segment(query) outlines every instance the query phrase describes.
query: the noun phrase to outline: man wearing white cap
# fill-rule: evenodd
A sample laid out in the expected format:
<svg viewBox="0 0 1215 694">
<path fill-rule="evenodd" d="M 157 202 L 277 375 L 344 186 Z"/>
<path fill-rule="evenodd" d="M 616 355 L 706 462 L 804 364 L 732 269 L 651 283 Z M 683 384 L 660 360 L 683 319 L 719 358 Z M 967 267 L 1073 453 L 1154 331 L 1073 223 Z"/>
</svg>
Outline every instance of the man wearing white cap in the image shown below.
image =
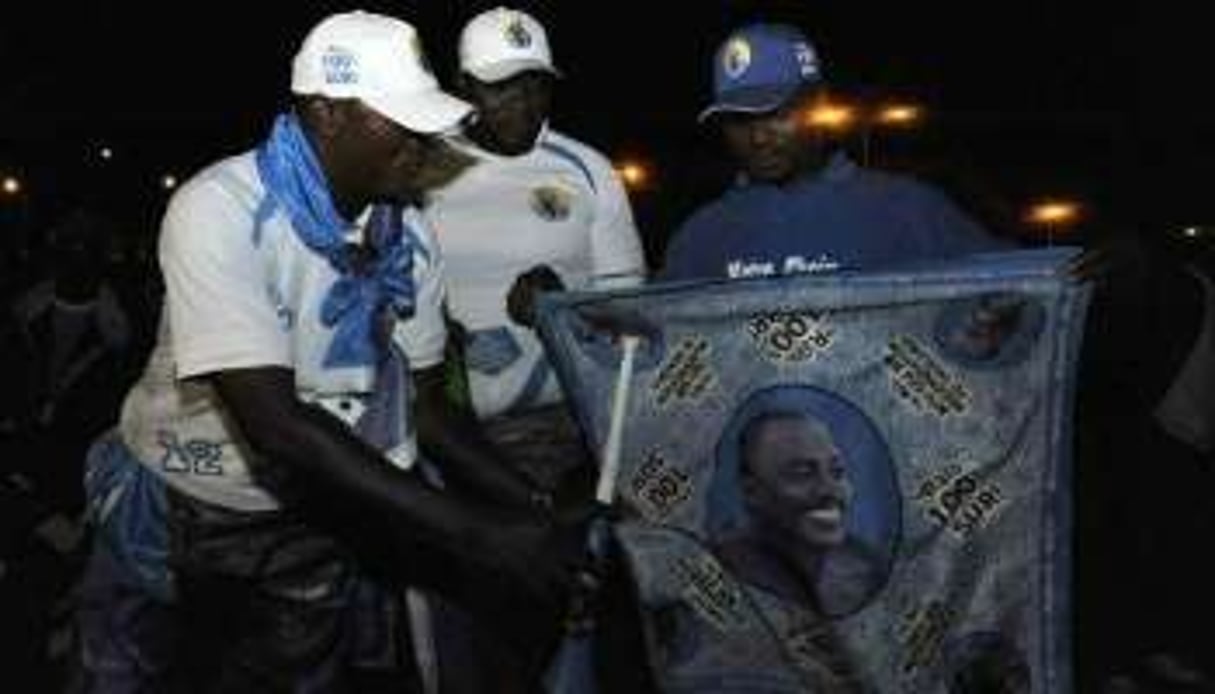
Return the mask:
<svg viewBox="0 0 1215 694">
<path fill-rule="evenodd" d="M 349 642 L 343 626 L 353 578 L 366 557 L 387 554 L 387 566 L 428 582 L 484 572 L 505 580 L 525 603 L 559 600 L 565 574 L 556 555 L 557 533 L 549 518 L 528 504 L 536 497 L 522 479 L 461 439 L 464 425 L 444 402 L 441 363 L 446 336 L 441 315 L 442 267 L 431 234 L 412 205 L 427 189 L 447 183 L 468 164 L 442 140 L 472 112 L 468 104 L 441 91 L 426 64 L 414 27 L 397 19 L 357 11 L 330 16 L 311 29 L 294 59 L 291 86 L 296 102 L 257 149 L 220 161 L 184 183 L 170 202 L 161 227 L 160 261 L 167 287 L 159 341 L 142 379 L 127 396 L 117 439 L 95 460 L 90 475 L 100 536 L 91 585 L 102 591 L 106 572 L 167 576 L 155 561 L 167 557 L 174 572 L 162 595 L 219 623 L 221 643 L 186 649 L 215 691 L 341 691 Z M 139 657 L 121 657 L 125 644 L 106 644 L 106 629 L 90 631 L 85 612 L 86 650 L 97 690 L 117 692 L 142 677 L 165 677 Z M 408 470 L 417 455 L 415 440 L 443 470 L 449 489 L 442 493 Z M 125 537 L 117 526 L 144 528 L 137 538 Z M 168 516 L 166 532 L 154 524 L 157 514 Z"/>
<path fill-rule="evenodd" d="M 561 403 L 562 393 L 532 327 L 533 300 L 540 290 L 611 288 L 640 284 L 646 275 L 643 253 L 627 195 L 609 161 L 597 151 L 548 127 L 551 98 L 558 74 L 544 27 L 532 15 L 500 6 L 475 16 L 465 25 L 459 39 L 459 93 L 477 106 L 477 117 L 466 130 L 479 161 L 466 174 L 434 193 L 426 211 L 446 260 L 449 314 L 466 330 L 464 346 L 468 394 L 491 439 L 549 485 L 582 456 L 578 434 Z"/>
</svg>

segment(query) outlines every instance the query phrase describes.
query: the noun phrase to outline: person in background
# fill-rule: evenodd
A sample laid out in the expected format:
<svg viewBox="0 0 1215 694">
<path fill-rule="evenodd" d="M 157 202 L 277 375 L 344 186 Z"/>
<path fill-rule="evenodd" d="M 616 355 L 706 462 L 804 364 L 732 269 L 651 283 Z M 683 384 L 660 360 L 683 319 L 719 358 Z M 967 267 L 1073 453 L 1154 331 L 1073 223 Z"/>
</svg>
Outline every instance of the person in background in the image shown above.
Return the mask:
<svg viewBox="0 0 1215 694">
<path fill-rule="evenodd" d="M 737 28 L 719 47 L 713 61 L 713 103 L 700 114 L 700 121 L 720 130 L 729 153 L 740 169 L 735 186 L 693 213 L 676 232 L 666 252 L 659 279 L 736 278 L 871 268 L 1001 249 L 1007 245 L 986 232 L 937 188 L 905 176 L 863 169 L 850 159 L 837 140 L 814 126 L 807 112 L 829 96 L 819 52 L 798 28 L 784 24 L 756 23 Z"/>
<path fill-rule="evenodd" d="M 578 432 L 564 406 L 562 392 L 534 329 L 536 296 L 542 291 L 622 288 L 642 283 L 647 271 L 628 196 L 609 161 L 593 148 L 549 127 L 551 101 L 559 79 L 545 29 L 533 16 L 518 10 L 498 7 L 474 16 L 463 28 L 459 41 L 457 89 L 478 111 L 465 131 L 478 162 L 463 176 L 434 192 L 425 210 L 446 260 L 449 313 L 462 328 L 465 373 L 470 401 L 491 440 L 527 466 L 528 472 L 543 486 L 554 489 L 565 472 L 585 458 Z"/>
<path fill-rule="evenodd" d="M 101 259 L 112 240 L 109 219 L 90 204 L 82 204 L 69 210 L 50 227 L 45 237 L 46 262 L 40 278 L 15 296 L 0 315 L 0 506 L 0 609 L 4 612 L 3 641 L 20 645 L 9 653 L 9 664 L 28 674 L 27 686 L 38 691 L 60 689 L 66 647 L 72 633 L 71 596 L 81 568 L 84 533 L 80 519 L 85 497 L 81 480 L 85 456 L 93 437 L 110 426 L 118 414 L 122 395 L 138 375 L 138 360 L 132 334 L 132 314 L 119 295 Z"/>
</svg>

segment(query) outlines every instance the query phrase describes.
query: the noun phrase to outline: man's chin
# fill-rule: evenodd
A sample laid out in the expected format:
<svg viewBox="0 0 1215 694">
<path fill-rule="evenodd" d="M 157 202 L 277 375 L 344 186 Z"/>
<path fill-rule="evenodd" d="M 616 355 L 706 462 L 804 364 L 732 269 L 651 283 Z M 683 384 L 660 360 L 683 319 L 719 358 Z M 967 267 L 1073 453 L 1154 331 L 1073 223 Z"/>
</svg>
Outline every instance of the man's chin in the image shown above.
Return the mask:
<svg viewBox="0 0 1215 694">
<path fill-rule="evenodd" d="M 783 164 L 771 164 L 769 165 L 752 165 L 747 168 L 747 174 L 752 181 L 757 183 L 778 184 L 784 183 L 792 177 L 793 169 Z"/>
</svg>

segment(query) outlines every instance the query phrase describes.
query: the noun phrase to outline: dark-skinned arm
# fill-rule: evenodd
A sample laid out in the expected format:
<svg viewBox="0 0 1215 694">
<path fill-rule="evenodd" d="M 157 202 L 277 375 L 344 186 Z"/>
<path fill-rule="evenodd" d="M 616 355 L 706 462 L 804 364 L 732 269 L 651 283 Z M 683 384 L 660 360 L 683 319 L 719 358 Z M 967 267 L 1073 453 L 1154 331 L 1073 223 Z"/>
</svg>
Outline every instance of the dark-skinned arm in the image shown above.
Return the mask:
<svg viewBox="0 0 1215 694">
<path fill-rule="evenodd" d="M 467 408 L 451 401 L 447 395 L 442 367 L 437 366 L 414 371 L 413 376 L 416 398 L 412 409 L 417 427 L 419 445 L 428 458 L 439 463 L 446 483 L 455 490 L 493 504 L 531 508 L 544 512 L 551 508 L 551 497 L 505 461 L 485 437 L 472 412 Z"/>
<path fill-rule="evenodd" d="M 505 571 L 533 594 L 559 593 L 567 574 L 556 555 L 551 524 L 528 515 L 489 509 L 428 486 L 416 476 L 394 466 L 331 414 L 296 398 L 293 371 L 277 366 L 224 371 L 209 375 L 226 409 L 233 415 L 241 433 L 260 459 L 253 470 L 271 480 L 272 487 L 286 490 L 282 497 L 287 507 L 345 536 L 370 531 L 389 539 L 402 538 L 401 545 L 420 544 L 469 566 Z"/>
</svg>

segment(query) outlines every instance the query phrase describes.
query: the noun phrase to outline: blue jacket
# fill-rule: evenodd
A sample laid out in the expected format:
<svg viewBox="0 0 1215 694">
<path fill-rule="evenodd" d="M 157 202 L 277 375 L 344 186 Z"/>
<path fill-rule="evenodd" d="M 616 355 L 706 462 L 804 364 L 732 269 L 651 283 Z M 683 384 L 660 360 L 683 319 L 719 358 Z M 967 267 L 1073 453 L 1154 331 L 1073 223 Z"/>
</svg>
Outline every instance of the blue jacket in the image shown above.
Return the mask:
<svg viewBox="0 0 1215 694">
<path fill-rule="evenodd" d="M 661 279 L 734 278 L 808 272 L 869 269 L 899 263 L 936 259 L 1004 248 L 1007 244 L 989 235 L 938 190 L 908 177 L 861 169 L 843 154 L 836 154 L 820 172 L 805 175 L 786 185 L 742 184 L 696 212 L 679 228 L 667 251 Z"/>
</svg>

